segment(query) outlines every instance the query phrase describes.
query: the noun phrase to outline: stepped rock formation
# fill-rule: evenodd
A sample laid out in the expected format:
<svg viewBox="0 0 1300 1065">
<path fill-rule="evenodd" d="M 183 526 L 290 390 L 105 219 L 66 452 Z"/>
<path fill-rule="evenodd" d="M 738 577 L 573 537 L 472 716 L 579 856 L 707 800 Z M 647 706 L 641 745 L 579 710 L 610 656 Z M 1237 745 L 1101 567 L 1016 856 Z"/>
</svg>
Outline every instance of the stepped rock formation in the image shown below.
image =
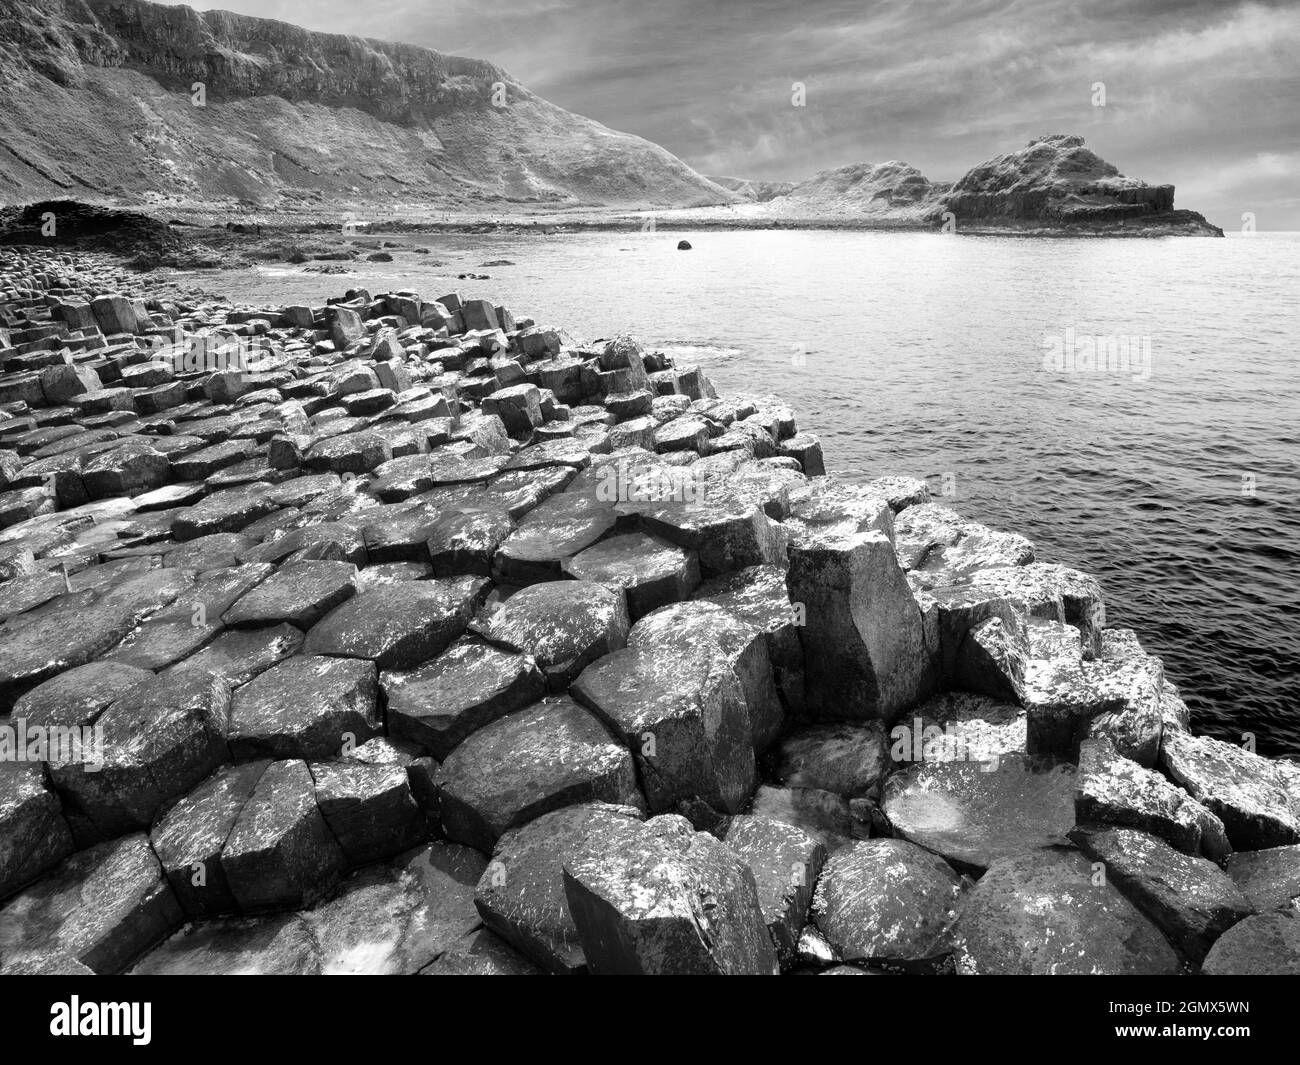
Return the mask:
<svg viewBox="0 0 1300 1065">
<path fill-rule="evenodd" d="M 1083 572 L 1037 559 L 1032 542 L 960 517 L 907 476 L 846 483 L 827 475 L 819 441 L 775 395 L 718 397 L 705 375 L 625 336 L 589 345 L 483 299 L 353 290 L 313 306 L 242 306 L 165 287 L 108 252 L 0 247 L 0 972 L 753 973 L 886 971 L 988 973 L 1300 972 L 1293 904 L 1300 890 L 1300 765 L 1190 733 L 1188 708 L 1132 630 L 1103 627 L 1103 590 Z"/>
<path fill-rule="evenodd" d="M 851 225 L 914 227 L 955 226 L 956 231 L 985 230 L 1074 233 L 1223 235 L 1196 212 L 1174 209 L 1174 186 L 1153 185 L 1122 175 L 1117 168 L 1090 151 L 1079 136 L 1047 135 L 971 169 L 953 184 L 932 182 L 913 166 L 899 162 L 857 164 L 824 171 L 773 196 L 748 198 L 764 201 L 746 218 L 791 221 L 820 219 Z M 743 179 L 728 179 L 730 187 L 745 192 Z"/>
<path fill-rule="evenodd" d="M 439 206 L 506 204 L 673 206 L 729 202 L 735 198 L 656 145 L 563 110 L 536 96 L 492 63 L 442 54 L 425 48 L 313 32 L 271 20 L 128 0 L 5 0 L 0 15 L 0 199 L 6 202 L 64 196 L 209 205 L 242 202 L 283 208 L 364 198 L 366 203 L 437 201 Z M 203 84 L 203 107 L 194 104 L 194 84 Z"/>
</svg>

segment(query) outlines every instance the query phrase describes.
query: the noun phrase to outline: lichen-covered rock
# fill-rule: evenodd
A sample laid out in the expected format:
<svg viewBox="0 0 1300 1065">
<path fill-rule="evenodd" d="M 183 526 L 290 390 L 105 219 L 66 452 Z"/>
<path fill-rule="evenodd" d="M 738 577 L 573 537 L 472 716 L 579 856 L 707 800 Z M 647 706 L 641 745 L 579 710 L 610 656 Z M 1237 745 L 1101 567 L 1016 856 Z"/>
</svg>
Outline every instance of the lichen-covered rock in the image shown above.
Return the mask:
<svg viewBox="0 0 1300 1065">
<path fill-rule="evenodd" d="M 741 858 L 709 834 L 696 832 L 684 818 L 666 814 L 636 827 L 632 838 L 609 850 L 599 838 L 563 865 L 566 898 L 590 971 L 596 974 L 679 974 L 756 975 L 776 973 L 778 963 L 760 903 L 753 873 Z"/>
<path fill-rule="evenodd" d="M 435 773 L 444 831 L 448 837 L 490 853 L 502 833 L 559 807 L 593 801 L 644 807 L 630 752 L 612 739 L 597 719 L 566 696 L 555 696 L 500 719 L 475 732 L 452 752 Z"/>
<path fill-rule="evenodd" d="M 239 908 L 246 911 L 275 907 L 301 907 L 321 894 L 343 867 L 344 859 L 316 804 L 312 776 L 303 760 L 273 762 L 261 775 L 251 795 L 241 809 L 222 850 L 221 861 L 229 888 Z"/>
<path fill-rule="evenodd" d="M 811 714 L 824 718 L 892 720 L 906 707 L 923 700 L 935 685 L 934 670 L 923 633 L 921 612 L 898 565 L 891 542 L 880 532 L 806 538 L 790 544 L 788 584 L 790 601 L 802 605 L 806 622 L 799 632 L 804 652 L 806 707 Z"/>
<path fill-rule="evenodd" d="M 488 641 L 531 657 L 546 677 L 551 690 L 563 690 L 591 662 L 623 647 L 628 639 L 629 620 L 623 591 L 590 581 L 573 580 L 540 583 L 521 589 L 500 605 L 475 620 L 472 629 Z"/>
<path fill-rule="evenodd" d="M 445 580 L 410 582 L 362 592 L 333 610 L 311 629 L 303 645 L 303 654 L 369 659 L 381 669 L 410 669 L 441 654 L 463 631 L 487 592 L 487 581 L 481 578 L 462 577 Z"/>
<path fill-rule="evenodd" d="M 517 529 L 502 541 L 493 559 L 494 576 L 504 582 L 521 585 L 556 580 L 563 576 L 562 564 L 599 540 L 615 526 L 616 517 L 612 503 L 597 499 L 594 495 L 567 491 L 543 501 L 521 521 Z"/>
<path fill-rule="evenodd" d="M 731 819 L 724 838 L 727 845 L 747 863 L 755 878 L 761 907 L 780 962 L 784 968 L 793 963 L 797 946 L 826 856 L 826 849 L 820 842 L 799 828 L 780 822 L 750 815 L 743 815 Z"/>
<path fill-rule="evenodd" d="M 836 851 L 826 860 L 813 902 L 812 919 L 842 960 L 883 963 L 923 961 L 937 957 L 949 951 L 948 931 L 954 919 L 961 892 L 961 877 L 940 858 L 903 840 L 877 839 L 857 842 Z"/>
<path fill-rule="evenodd" d="M 46 785 L 44 771 L 39 762 L 6 761 L 0 761 L 0 901 L 6 898 L 66 857 L 74 850 L 73 840 L 58 798 Z"/>
<path fill-rule="evenodd" d="M 1107 738 L 1084 741 L 1080 753 L 1075 800 L 1076 818 L 1081 823 L 1094 822 L 1134 828 L 1155 835 L 1186 854 L 1201 854 L 1213 860 L 1223 860 L 1231 850 L 1222 822 L 1207 808 L 1162 776 L 1120 755 Z"/>
<path fill-rule="evenodd" d="M 13 707 L 12 720 L 24 719 L 28 726 L 83 726 L 93 724 L 104 710 L 126 692 L 151 676 L 150 671 L 132 665 L 100 660 L 64 671 L 35 687 L 19 698 Z"/>
<path fill-rule="evenodd" d="M 602 540 L 562 563 L 563 572 L 577 579 L 616 585 L 623 588 L 627 598 L 630 618 L 635 621 L 659 607 L 687 599 L 700 580 L 698 560 L 694 554 L 664 540 L 637 531 Z"/>
<path fill-rule="evenodd" d="M 567 861 L 588 851 L 613 852 L 633 838 L 632 824 L 640 823 L 640 811 L 630 807 L 594 803 L 566 807 L 541 816 L 502 835 L 477 887 L 475 903 L 489 928 L 548 972 L 560 974 L 586 972 L 587 965 L 565 895 L 562 868 Z"/>
<path fill-rule="evenodd" d="M 894 522 L 894 535 L 901 563 L 919 587 L 928 589 L 955 584 L 980 571 L 996 567 L 1019 567 L 1034 562 L 1034 546 L 1019 534 L 999 532 L 964 518 L 949 508 L 937 503 L 923 502 L 903 508 Z"/>
<path fill-rule="evenodd" d="M 309 765 L 315 784 L 317 805 L 349 864 L 361 865 L 398 854 L 428 839 L 435 831 L 412 792 L 407 769 L 401 765 L 373 764 L 350 760 L 335 762 L 316 762 Z"/>
<path fill-rule="evenodd" d="M 240 759 L 259 757 L 314 759 L 337 757 L 346 746 L 363 743 L 383 730 L 378 704 L 377 669 L 371 661 L 302 655 L 285 660 L 240 687 L 232 697 L 229 740 L 233 755 Z"/>
<path fill-rule="evenodd" d="M 220 616 L 227 626 L 250 628 L 286 623 L 305 631 L 358 591 L 358 571 L 351 563 L 334 561 L 306 561 L 285 565 L 250 590 Z"/>
<path fill-rule="evenodd" d="M 343 882 L 334 896 L 305 915 L 320 950 L 322 973 L 349 975 L 382 974 L 411 975 L 426 967 L 480 925 L 473 901 L 475 886 L 483 871 L 486 859 L 469 848 L 442 842 L 434 842 L 403 854 L 387 864 L 362 869 Z"/>
<path fill-rule="evenodd" d="M 409 672 L 386 671 L 380 679 L 387 703 L 386 714 L 390 733 L 420 745 L 442 760 L 471 733 L 542 698 L 546 682 L 533 660 L 465 637 L 435 659 Z"/>
<path fill-rule="evenodd" d="M 223 632 L 196 652 L 169 667 L 162 675 L 176 681 L 183 676 L 218 676 L 233 688 L 237 688 L 278 663 L 296 654 L 302 646 L 304 638 L 301 631 L 286 623 L 258 629 L 232 630 Z"/>
<path fill-rule="evenodd" d="M 1162 840 L 1137 830 L 1120 828 L 1092 828 L 1080 826 L 1070 836 L 1092 860 L 1103 863 L 1107 878 L 1160 928 L 1184 956 L 1198 963 L 1223 932 L 1252 912 L 1251 905 L 1230 877 L 1212 862 L 1178 852 Z"/>
<path fill-rule="evenodd" d="M 1239 922 L 1221 936 L 1205 957 L 1201 970 L 1204 975 L 1218 976 L 1239 975 L 1268 976 L 1278 975 L 1293 976 L 1300 975 L 1300 914 L 1293 912 L 1280 912 L 1250 916 Z"/>
<path fill-rule="evenodd" d="M 716 808 L 737 812 L 748 798 L 755 779 L 754 742 L 744 688 L 724 653 L 713 641 L 696 639 L 659 647 L 652 641 L 605 656 L 586 668 L 571 687 L 572 696 L 595 712 L 634 754 L 650 810 L 658 812 L 672 809 L 677 801 L 698 797 Z"/>
<path fill-rule="evenodd" d="M 126 692 L 99 717 L 95 727 L 102 730 L 102 750 L 64 757 L 50 764 L 52 780 L 74 809 L 106 837 L 148 827 L 166 800 L 182 795 L 229 758 L 228 741 L 230 691 L 223 678 L 209 674 L 152 677 Z"/>
<path fill-rule="evenodd" d="M 269 763 L 259 761 L 220 767 L 167 810 L 156 822 L 150 832 L 150 842 L 162 865 L 164 873 L 179 903 L 187 915 L 197 917 L 233 911 L 237 907 L 222 866 L 222 849 L 239 815 Z"/>
<path fill-rule="evenodd" d="M 1234 849 L 1250 850 L 1300 842 L 1300 826 L 1274 762 L 1223 741 L 1177 732 L 1165 738 L 1160 751 L 1160 762 L 1167 775 L 1220 818 Z"/>
<path fill-rule="evenodd" d="M 1180 960 L 1153 923 L 1103 877 L 1098 877 L 1088 859 L 1074 850 L 1036 850 L 996 861 L 965 896 L 953 933 L 957 972 L 966 975 L 1138 975 L 1171 975 L 1179 972 Z"/>
<path fill-rule="evenodd" d="M 52 872 L 6 903 L 0 911 L 0 966 L 6 967 L 33 956 L 64 953 L 98 973 L 115 973 L 174 930 L 184 919 L 144 834 L 136 833 L 105 842 L 74 854 Z"/>
</svg>

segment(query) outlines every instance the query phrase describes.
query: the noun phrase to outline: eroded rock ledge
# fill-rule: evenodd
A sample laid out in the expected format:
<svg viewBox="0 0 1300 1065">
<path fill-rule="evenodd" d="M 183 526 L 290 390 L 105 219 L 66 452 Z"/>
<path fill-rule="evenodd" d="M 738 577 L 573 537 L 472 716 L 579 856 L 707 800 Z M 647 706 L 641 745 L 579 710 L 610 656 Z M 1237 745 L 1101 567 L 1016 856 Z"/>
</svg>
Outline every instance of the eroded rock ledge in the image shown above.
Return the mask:
<svg viewBox="0 0 1300 1065">
<path fill-rule="evenodd" d="M 25 249 L 0 253 L 0 743 L 0 971 L 13 972 L 772 973 L 938 971 L 969 973 L 1293 972 L 1300 970 L 1300 769 L 1192 733 L 1177 689 L 1131 631 L 1105 627 L 1101 588 L 1086 574 L 1037 558 L 1029 540 L 977 524 L 932 501 L 924 482 L 894 476 L 853 484 L 825 475 L 820 444 L 776 397 L 718 397 L 705 375 L 621 337 L 589 345 L 477 298 L 353 291 L 317 307 L 239 308 L 143 292 L 102 258 Z"/>
</svg>

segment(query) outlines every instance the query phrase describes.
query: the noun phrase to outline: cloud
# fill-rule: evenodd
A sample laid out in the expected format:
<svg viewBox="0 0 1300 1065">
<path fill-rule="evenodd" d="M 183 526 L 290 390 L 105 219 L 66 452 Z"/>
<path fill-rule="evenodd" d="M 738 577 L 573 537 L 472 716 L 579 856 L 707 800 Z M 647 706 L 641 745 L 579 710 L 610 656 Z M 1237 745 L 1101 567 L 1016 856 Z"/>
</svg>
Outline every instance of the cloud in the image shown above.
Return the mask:
<svg viewBox="0 0 1300 1065">
<path fill-rule="evenodd" d="M 1178 203 L 1232 221 L 1245 201 L 1257 202 L 1261 226 L 1300 229 L 1291 146 L 1300 143 L 1300 67 L 1293 60 L 1300 40 L 1300 6 L 1251 0 L 1097 0 L 1083 5 L 1073 0 L 875 0 L 655 0 L 367 0 L 223 0 L 211 6 L 290 21 L 316 29 L 402 41 L 497 62 L 536 93 L 562 106 L 655 141 L 705 172 L 795 180 L 827 167 L 893 158 L 909 161 L 937 180 L 954 180 L 968 167 L 1045 132 L 1077 132 L 1125 173 L 1179 186 Z M 807 107 L 791 106 L 791 84 L 807 86 Z M 1092 107 L 1092 85 L 1106 83 L 1107 107 Z"/>
</svg>

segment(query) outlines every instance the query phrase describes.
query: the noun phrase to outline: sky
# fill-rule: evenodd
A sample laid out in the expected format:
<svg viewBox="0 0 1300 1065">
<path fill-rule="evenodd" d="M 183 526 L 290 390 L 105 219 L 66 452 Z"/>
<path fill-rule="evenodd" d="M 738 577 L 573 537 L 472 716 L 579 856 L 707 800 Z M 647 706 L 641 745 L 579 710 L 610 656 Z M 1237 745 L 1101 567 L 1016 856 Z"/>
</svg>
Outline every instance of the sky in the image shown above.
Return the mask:
<svg viewBox="0 0 1300 1065">
<path fill-rule="evenodd" d="M 577 113 L 661 144 L 703 174 L 797 181 L 823 169 L 859 162 L 906 161 L 939 182 L 1045 133 L 1076 133 L 1124 174 L 1177 187 L 1176 206 L 1198 210 L 1227 231 L 1244 228 L 1300 230 L 1300 3 L 1211 0 L 505 0 L 226 0 L 189 4 L 278 19 L 313 29 L 409 43 L 493 61 L 538 95 Z"/>
</svg>

